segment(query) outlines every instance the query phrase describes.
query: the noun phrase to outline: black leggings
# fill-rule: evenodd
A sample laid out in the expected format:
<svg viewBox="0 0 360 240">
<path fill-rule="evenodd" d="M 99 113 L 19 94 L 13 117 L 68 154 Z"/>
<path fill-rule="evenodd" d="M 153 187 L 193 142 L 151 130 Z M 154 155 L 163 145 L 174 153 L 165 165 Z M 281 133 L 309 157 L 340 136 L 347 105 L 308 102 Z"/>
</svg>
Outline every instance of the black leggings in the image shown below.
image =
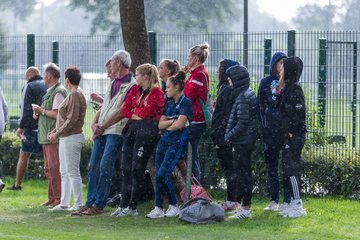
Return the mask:
<svg viewBox="0 0 360 240">
<path fill-rule="evenodd" d="M 144 183 L 144 174 L 148 160 L 153 152 L 159 139 L 158 128 L 158 121 L 147 121 L 143 120 L 141 121 L 132 121 L 124 137 L 122 153 L 122 197 L 120 205 L 121 208 L 129 207 L 132 209 L 136 209 L 140 196 L 139 197 L 140 192 L 139 191 Z"/>
</svg>

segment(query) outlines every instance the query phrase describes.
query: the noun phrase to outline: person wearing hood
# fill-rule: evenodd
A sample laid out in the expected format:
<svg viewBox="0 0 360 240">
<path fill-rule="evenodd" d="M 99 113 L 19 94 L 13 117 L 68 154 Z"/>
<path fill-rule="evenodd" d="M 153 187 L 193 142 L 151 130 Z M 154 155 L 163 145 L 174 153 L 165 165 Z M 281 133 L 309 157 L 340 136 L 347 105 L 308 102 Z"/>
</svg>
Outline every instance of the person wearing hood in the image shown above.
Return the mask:
<svg viewBox="0 0 360 240">
<path fill-rule="evenodd" d="M 224 172 L 227 185 L 227 196 L 226 200 L 223 205 L 225 211 L 230 211 L 235 210 L 238 206 L 237 200 L 235 195 L 236 189 L 236 184 L 231 177 L 232 161 L 233 158 L 232 153 L 232 146 L 224 142 L 224 137 L 227 124 L 230 114 L 232 106 L 236 99 L 239 93 L 239 87 L 234 91 L 232 84 L 230 84 L 229 77 L 226 72 L 230 67 L 241 64 L 239 62 L 228 59 L 222 59 L 219 63 L 218 71 L 219 83 L 217 87 L 217 98 L 213 116 L 211 126 L 211 137 L 213 142 L 215 146 L 217 155 L 220 161 L 221 166 Z"/>
<path fill-rule="evenodd" d="M 282 146 L 282 137 L 283 135 L 280 130 L 279 107 L 279 92 L 276 92 L 276 85 L 278 85 L 279 75 L 283 64 L 283 60 L 287 58 L 286 54 L 282 52 L 276 52 L 272 57 L 269 70 L 270 75 L 260 80 L 258 92 L 258 113 L 263 140 L 263 151 L 268 173 L 268 184 L 270 196 L 270 203 L 263 209 L 267 211 L 279 211 L 279 175 L 278 169 L 280 150 Z M 284 188 L 284 202 L 281 206 L 280 209 L 288 207 L 286 202 L 290 200 L 289 191 Z"/>
<path fill-rule="evenodd" d="M 257 99 L 254 92 L 250 87 L 250 81 L 249 74 L 245 66 L 236 65 L 231 67 L 226 71 L 233 85 L 233 93 L 237 92 L 238 94 L 232 107 L 229 119 L 227 125 L 224 138 L 225 142 L 232 145 L 232 150 L 233 156 L 231 178 L 236 182 L 236 201 L 241 204 L 241 208 L 239 208 L 231 218 L 243 219 L 251 216 L 251 210 L 250 212 L 253 184 L 252 179 L 251 160 L 251 156 L 256 139 L 257 125 Z"/>
<path fill-rule="evenodd" d="M 284 187 L 285 188 L 290 190 L 291 197 L 291 201 L 287 202 L 290 206 L 279 213 L 284 217 L 295 218 L 305 216 L 306 212 L 302 205 L 300 173 L 301 169 L 301 152 L 305 142 L 305 136 L 307 131 L 306 126 L 306 109 L 304 93 L 299 83 L 299 79 L 301 75 L 303 67 L 303 64 L 301 59 L 297 57 L 292 57 L 290 58 L 284 59 L 283 68 L 280 73 L 279 85 L 282 86 L 280 100 L 280 110 L 279 110 L 284 141 L 282 152 Z"/>
</svg>

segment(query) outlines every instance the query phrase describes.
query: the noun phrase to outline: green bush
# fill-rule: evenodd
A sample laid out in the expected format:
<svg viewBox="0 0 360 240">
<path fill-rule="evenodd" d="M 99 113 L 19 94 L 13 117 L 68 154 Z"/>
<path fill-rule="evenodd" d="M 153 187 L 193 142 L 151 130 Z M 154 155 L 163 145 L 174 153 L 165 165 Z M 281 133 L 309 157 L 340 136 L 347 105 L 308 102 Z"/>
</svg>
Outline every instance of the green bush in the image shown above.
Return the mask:
<svg viewBox="0 0 360 240">
<path fill-rule="evenodd" d="M 20 147 L 21 143 L 19 138 L 13 133 L 8 132 L 4 134 L 0 143 L 0 153 L 1 151 L 0 160 L 0 166 L 1 172 L 3 176 L 8 176 L 15 177 Z M 42 153 L 32 155 L 28 165 L 28 169 L 26 175 L 27 178 L 41 179 L 45 178 L 44 169 L 44 162 Z M 87 177 L 87 168 L 92 148 L 92 140 L 87 139 L 82 150 L 81 157 L 80 169 L 82 177 L 85 178 Z"/>
</svg>

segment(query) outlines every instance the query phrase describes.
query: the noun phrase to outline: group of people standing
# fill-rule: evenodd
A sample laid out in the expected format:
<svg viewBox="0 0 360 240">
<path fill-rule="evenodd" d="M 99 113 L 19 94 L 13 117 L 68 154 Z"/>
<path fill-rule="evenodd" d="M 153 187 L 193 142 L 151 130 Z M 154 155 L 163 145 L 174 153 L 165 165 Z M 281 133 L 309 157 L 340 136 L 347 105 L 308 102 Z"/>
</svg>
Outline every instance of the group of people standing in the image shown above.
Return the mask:
<svg viewBox="0 0 360 240">
<path fill-rule="evenodd" d="M 16 182 L 9 190 L 21 190 L 21 183 L 29 156 L 42 150 L 44 154 L 46 176 L 48 180 L 48 199 L 43 205 L 57 211 L 70 210 L 74 216 L 83 215 L 89 216 L 102 214 L 107 202 L 113 180 L 115 166 L 118 160 L 121 171 L 121 199 L 119 207 L 110 215 L 117 217 L 138 215 L 137 207 L 144 182 L 143 176 L 149 160 L 153 154 L 155 169 L 155 208 L 145 216 L 149 218 L 176 217 L 179 213 L 178 200 L 170 175 L 181 159 L 185 158 L 187 144 L 191 144 L 193 173 L 196 179 L 201 180 L 201 168 L 199 158 L 199 144 L 206 127 L 203 105 L 209 96 L 210 78 L 204 65 L 209 53 L 209 45 L 205 43 L 192 47 L 189 51 L 186 67 L 181 70 L 178 60 L 163 59 L 158 67 L 147 63 L 136 67 L 135 75 L 130 71 L 131 55 L 123 50 L 116 51 L 105 65 L 111 81 L 91 126 L 94 142 L 88 168 L 87 202 L 83 205 L 82 194 L 82 180 L 80 174 L 80 153 L 85 140 L 82 130 L 86 109 L 86 100 L 79 86 L 81 74 L 77 67 L 71 66 L 64 71 L 64 86 L 60 84 L 60 70 L 57 65 L 50 63 L 44 66 L 44 80 L 36 67 L 30 67 L 26 73 L 27 83 L 24 88 L 21 108 L 20 127 L 17 131 L 18 136 L 23 139 L 18 164 Z M 218 72 L 219 82 L 212 123 L 211 134 L 227 183 L 227 198 L 223 205 L 225 211 L 234 211 L 233 218 L 246 218 L 251 216 L 252 182 L 251 156 L 257 136 L 258 117 L 263 138 L 265 159 L 267 163 L 271 201 L 264 210 L 279 211 L 285 217 L 299 217 L 305 215 L 300 195 L 300 154 L 305 141 L 306 125 L 306 112 L 304 95 L 298 82 L 302 72 L 302 60 L 297 57 L 287 57 L 283 52 L 276 52 L 272 58 L 269 76 L 261 80 L 257 98 L 250 86 L 250 75 L 246 67 L 234 60 L 224 59 L 219 62 Z M 279 207 L 279 177 L 278 168 L 280 151 L 282 151 L 284 203 Z M 163 201 L 166 194 L 170 206 L 165 212 Z M 74 205 L 70 207 L 71 193 L 74 197 Z M 6 108 L 0 115 L 6 116 Z"/>
</svg>

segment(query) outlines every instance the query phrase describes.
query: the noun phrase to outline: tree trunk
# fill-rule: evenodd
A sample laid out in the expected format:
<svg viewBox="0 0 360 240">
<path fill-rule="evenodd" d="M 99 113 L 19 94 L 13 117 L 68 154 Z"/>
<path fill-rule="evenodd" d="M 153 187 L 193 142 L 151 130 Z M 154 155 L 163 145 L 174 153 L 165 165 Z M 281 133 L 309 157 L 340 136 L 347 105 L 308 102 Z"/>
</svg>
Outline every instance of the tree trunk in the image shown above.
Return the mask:
<svg viewBox="0 0 360 240">
<path fill-rule="evenodd" d="M 127 51 L 131 54 L 132 61 L 131 68 L 134 73 L 135 68 L 141 64 L 151 62 L 148 41 L 147 31 L 145 21 L 144 0 L 119 0 L 120 16 L 123 40 L 125 49 Z"/>
</svg>

